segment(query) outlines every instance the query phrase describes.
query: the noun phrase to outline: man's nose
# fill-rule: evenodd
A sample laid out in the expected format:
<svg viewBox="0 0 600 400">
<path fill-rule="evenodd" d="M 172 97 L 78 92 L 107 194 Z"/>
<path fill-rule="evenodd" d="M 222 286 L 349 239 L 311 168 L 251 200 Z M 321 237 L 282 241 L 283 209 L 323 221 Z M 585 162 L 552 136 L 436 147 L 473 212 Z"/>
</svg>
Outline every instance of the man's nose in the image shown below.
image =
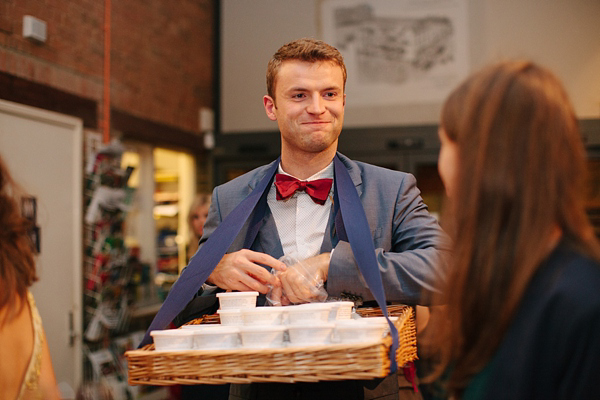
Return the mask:
<svg viewBox="0 0 600 400">
<path fill-rule="evenodd" d="M 325 110 L 324 101 L 321 97 L 322 96 L 314 96 L 311 100 L 307 108 L 307 111 L 312 114 L 321 114 L 326 111 Z"/>
</svg>

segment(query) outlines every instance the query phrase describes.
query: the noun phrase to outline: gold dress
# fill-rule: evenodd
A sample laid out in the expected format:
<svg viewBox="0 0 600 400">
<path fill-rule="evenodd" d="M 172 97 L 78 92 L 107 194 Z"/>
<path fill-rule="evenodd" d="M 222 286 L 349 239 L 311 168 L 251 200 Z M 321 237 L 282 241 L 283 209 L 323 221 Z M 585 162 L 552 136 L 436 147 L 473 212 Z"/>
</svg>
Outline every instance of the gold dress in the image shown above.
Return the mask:
<svg viewBox="0 0 600 400">
<path fill-rule="evenodd" d="M 35 303 L 33 295 L 28 290 L 27 294 L 27 298 L 29 305 L 34 333 L 34 343 L 32 355 L 26 371 L 25 378 L 21 385 L 17 399 L 17 400 L 30 399 L 42 399 L 42 393 L 39 386 L 40 373 L 42 357 L 43 345 L 44 337 L 41 318 Z"/>
</svg>

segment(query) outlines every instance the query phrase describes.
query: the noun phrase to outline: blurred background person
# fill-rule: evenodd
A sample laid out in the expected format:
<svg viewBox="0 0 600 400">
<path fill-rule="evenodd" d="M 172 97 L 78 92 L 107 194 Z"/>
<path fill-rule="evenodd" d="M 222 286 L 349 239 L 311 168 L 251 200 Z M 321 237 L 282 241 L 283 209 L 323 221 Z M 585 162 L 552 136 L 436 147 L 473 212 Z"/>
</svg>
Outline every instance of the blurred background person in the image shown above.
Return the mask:
<svg viewBox="0 0 600 400">
<path fill-rule="evenodd" d="M 206 221 L 211 202 L 211 194 L 201 193 L 196 195 L 190 207 L 187 220 L 190 231 L 190 238 L 188 246 L 187 255 L 188 260 L 194 255 L 198 248 L 198 244 L 201 237 L 202 237 L 204 224 Z"/>
<path fill-rule="evenodd" d="M 434 313 L 427 329 L 432 345 L 440 351 L 445 383 L 450 395 L 464 399 L 597 399 L 600 377 L 600 248 L 585 211 L 584 201 L 585 153 L 573 108 L 559 80 L 548 70 L 530 62 L 513 61 L 490 66 L 472 75 L 449 96 L 443 108 L 439 133 L 441 144 L 438 167 L 450 201 L 444 221 L 454 239 L 453 268 L 442 300 L 448 305 L 444 313 Z"/>
<path fill-rule="evenodd" d="M 28 233 L 29 223 L 22 215 L 17 200 L 18 187 L 12 179 L 4 162 L 0 156 L 0 356 L 0 399 L 59 399 L 59 393 L 47 343 L 39 314 L 33 297 L 28 288 L 37 280 L 32 243 Z"/>
</svg>

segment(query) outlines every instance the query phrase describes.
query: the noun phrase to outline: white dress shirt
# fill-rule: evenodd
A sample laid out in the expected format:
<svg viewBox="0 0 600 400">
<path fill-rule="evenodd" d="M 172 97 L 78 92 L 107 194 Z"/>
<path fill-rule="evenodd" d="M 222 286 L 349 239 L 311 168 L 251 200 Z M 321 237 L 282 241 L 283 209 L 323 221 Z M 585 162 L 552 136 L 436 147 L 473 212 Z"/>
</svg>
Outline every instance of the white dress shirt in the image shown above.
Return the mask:
<svg viewBox="0 0 600 400">
<path fill-rule="evenodd" d="M 314 202 L 310 196 L 304 191 L 298 191 L 286 200 L 277 200 L 275 184 L 273 183 L 268 194 L 267 201 L 275 221 L 283 249 L 284 254 L 300 260 L 319 255 L 329 217 L 333 198 L 333 184 L 325 204 L 321 205 Z M 333 161 L 327 167 L 307 179 L 308 181 L 318 179 L 334 178 Z M 289 175 L 282 168 L 280 163 L 278 173 Z"/>
</svg>

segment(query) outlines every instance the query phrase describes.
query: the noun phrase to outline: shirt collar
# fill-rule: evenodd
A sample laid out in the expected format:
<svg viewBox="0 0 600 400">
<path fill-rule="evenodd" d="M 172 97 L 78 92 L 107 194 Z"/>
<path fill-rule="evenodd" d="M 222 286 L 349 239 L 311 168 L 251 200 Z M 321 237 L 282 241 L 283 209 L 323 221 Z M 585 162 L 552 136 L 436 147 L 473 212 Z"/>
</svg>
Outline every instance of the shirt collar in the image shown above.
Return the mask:
<svg viewBox="0 0 600 400">
<path fill-rule="evenodd" d="M 306 181 L 318 179 L 334 178 L 334 172 L 333 161 L 323 169 L 306 179 Z M 280 161 L 278 168 L 278 173 L 280 173 L 297 178 L 292 175 L 288 173 L 286 173 L 282 168 L 281 163 Z"/>
</svg>

